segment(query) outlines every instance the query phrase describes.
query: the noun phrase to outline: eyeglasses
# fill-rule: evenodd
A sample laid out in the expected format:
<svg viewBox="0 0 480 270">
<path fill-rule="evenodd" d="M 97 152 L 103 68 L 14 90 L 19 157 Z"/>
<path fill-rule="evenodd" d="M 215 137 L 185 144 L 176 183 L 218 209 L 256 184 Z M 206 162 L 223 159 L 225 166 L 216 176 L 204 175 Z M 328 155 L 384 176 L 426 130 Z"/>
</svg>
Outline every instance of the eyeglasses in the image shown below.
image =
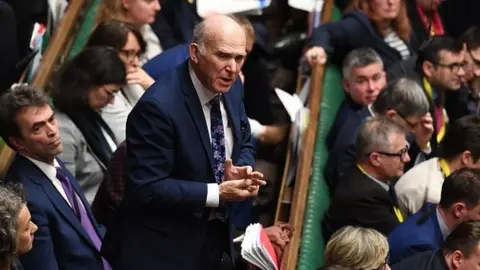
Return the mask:
<svg viewBox="0 0 480 270">
<path fill-rule="evenodd" d="M 467 61 L 462 61 L 464 62 L 458 63 L 459 62 L 447 64 L 437 63 L 437 67 L 438 66 L 450 69 L 450 71 L 455 73 L 459 71 L 460 69 L 464 69 L 465 71 L 465 67 L 469 64 L 468 63 Z"/>
<path fill-rule="evenodd" d="M 373 151 L 367 154 L 367 156 L 371 155 L 372 153 L 376 153 L 387 156 L 392 157 L 397 157 L 401 159 L 404 157 L 405 157 L 409 150 L 409 146 L 408 144 L 404 147 L 406 148 L 401 149 L 399 152 L 395 153 L 386 152 L 380 151 Z"/>
<path fill-rule="evenodd" d="M 118 93 L 118 90 L 110 90 L 106 87 L 105 86 L 101 88 L 108 94 L 109 98 L 114 98 L 116 94 L 117 91 Z"/>
<path fill-rule="evenodd" d="M 119 50 L 120 53 L 124 55 L 127 59 L 129 61 L 131 61 L 135 59 L 135 57 L 141 58 L 141 53 L 140 51 L 132 50 Z"/>
</svg>

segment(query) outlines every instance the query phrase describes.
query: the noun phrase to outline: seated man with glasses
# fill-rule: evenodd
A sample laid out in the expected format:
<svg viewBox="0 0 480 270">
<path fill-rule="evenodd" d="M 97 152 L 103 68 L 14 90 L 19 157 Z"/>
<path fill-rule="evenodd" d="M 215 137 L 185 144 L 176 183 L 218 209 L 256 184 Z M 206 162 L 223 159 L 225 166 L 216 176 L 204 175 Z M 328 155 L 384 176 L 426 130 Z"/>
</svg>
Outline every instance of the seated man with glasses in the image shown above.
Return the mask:
<svg viewBox="0 0 480 270">
<path fill-rule="evenodd" d="M 391 263 L 395 263 L 421 252 L 438 249 L 442 247 L 445 239 L 461 222 L 472 220 L 480 220 L 480 169 L 461 169 L 453 173 L 446 178 L 441 189 L 441 197 L 439 205 L 428 203 L 417 213 L 407 219 L 393 231 L 388 237 L 390 252 Z"/>
<path fill-rule="evenodd" d="M 332 234 L 342 227 L 352 225 L 375 229 L 385 235 L 389 234 L 399 223 L 403 221 L 403 217 L 396 205 L 396 199 L 391 186 L 403 174 L 405 164 L 411 160 L 408 153 L 409 147 L 406 137 L 406 130 L 400 125 L 385 117 L 368 118 L 362 125 L 356 141 L 356 162 L 345 174 L 332 197 L 330 206 L 325 216 L 323 225 L 324 239 L 328 240 Z"/>
<path fill-rule="evenodd" d="M 373 116 L 384 116 L 392 120 L 403 127 L 409 132 L 408 139 L 411 147 L 408 152 L 411 158 L 411 162 L 407 162 L 405 169 L 411 168 L 415 164 L 424 160 L 426 155 L 434 154 L 430 146 L 433 129 L 433 121 L 431 116 L 428 112 L 429 106 L 428 101 L 422 91 L 421 87 L 413 80 L 405 78 L 400 78 L 390 83 L 378 96 L 374 103 L 364 108 L 356 114 L 351 114 L 346 121 L 338 133 L 335 144 L 329 152 L 329 158 L 325 173 L 332 194 L 343 179 L 342 178 L 355 163 L 355 140 L 359 131 L 359 127 L 366 118 Z"/>
<path fill-rule="evenodd" d="M 435 130 L 431 143 L 433 149 L 436 149 L 436 145 L 443 139 L 449 119 L 455 120 L 466 114 L 466 96 L 464 92 L 459 91 L 462 87 L 462 83 L 465 77 L 465 71 L 467 64 L 465 60 L 465 51 L 462 43 L 450 37 L 444 36 L 434 36 L 419 51 L 415 69 L 416 78 L 418 82 L 422 87 L 423 91 L 428 99 L 430 104 L 430 112 L 433 118 Z"/>
</svg>

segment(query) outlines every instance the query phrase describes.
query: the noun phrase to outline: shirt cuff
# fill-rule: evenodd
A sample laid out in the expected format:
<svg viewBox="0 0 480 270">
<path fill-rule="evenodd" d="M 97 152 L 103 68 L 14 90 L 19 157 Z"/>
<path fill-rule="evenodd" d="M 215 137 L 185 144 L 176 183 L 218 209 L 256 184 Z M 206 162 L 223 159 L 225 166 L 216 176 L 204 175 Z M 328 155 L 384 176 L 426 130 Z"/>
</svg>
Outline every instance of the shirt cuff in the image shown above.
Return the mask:
<svg viewBox="0 0 480 270">
<path fill-rule="evenodd" d="M 206 207 L 210 207 L 215 208 L 219 206 L 219 189 L 218 184 L 214 183 L 210 183 L 208 184 L 207 185 L 207 192 L 206 203 Z"/>
<path fill-rule="evenodd" d="M 256 120 L 254 119 L 248 118 L 249 123 L 251 131 L 251 134 L 256 138 L 257 138 L 262 135 L 263 135 L 265 128 L 265 127 Z"/>
</svg>

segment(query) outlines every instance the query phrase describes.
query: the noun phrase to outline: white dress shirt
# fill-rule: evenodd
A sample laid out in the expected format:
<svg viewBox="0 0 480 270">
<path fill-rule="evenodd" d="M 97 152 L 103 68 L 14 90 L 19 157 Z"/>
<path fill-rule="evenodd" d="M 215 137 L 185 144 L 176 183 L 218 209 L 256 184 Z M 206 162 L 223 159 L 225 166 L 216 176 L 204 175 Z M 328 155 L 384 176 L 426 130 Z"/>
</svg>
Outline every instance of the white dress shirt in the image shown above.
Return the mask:
<svg viewBox="0 0 480 270">
<path fill-rule="evenodd" d="M 37 166 L 47 177 L 52 183 L 53 185 L 60 194 L 64 199 L 69 206 L 72 207 L 70 203 L 63 187 L 60 181 L 56 176 L 57 172 L 56 168 L 61 168 L 61 167 L 56 159 L 54 159 L 54 166 L 51 165 L 31 158 L 26 156 L 24 156 Z M 78 194 L 76 194 L 77 199 L 81 208 L 85 209 L 85 208 L 82 202 L 78 196 Z"/>
<path fill-rule="evenodd" d="M 218 94 L 216 94 L 210 91 L 203 86 L 190 66 L 189 67 L 189 74 L 200 101 L 205 119 L 210 141 L 211 143 L 211 125 L 210 116 L 211 106 L 209 102 Z M 225 141 L 226 158 L 230 158 L 233 150 L 233 135 L 231 126 L 229 124 L 228 116 L 222 99 L 220 99 L 220 108 L 222 117 L 222 121 L 224 129 Z M 207 183 L 207 192 L 206 207 L 218 207 L 219 203 L 219 189 L 217 183 Z"/>
</svg>

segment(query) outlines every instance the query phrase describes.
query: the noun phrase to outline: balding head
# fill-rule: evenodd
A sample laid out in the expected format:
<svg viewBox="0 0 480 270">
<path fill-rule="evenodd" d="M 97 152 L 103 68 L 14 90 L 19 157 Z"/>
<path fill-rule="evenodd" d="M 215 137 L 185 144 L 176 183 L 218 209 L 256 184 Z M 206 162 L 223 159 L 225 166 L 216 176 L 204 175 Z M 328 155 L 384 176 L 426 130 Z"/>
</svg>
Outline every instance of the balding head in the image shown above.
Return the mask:
<svg viewBox="0 0 480 270">
<path fill-rule="evenodd" d="M 224 15 L 212 15 L 207 18 L 197 25 L 194 30 L 194 38 L 189 48 L 191 65 L 196 75 L 205 88 L 215 93 L 223 93 L 228 91 L 233 83 L 237 78 L 244 61 L 246 54 L 246 37 L 245 32 L 233 17 Z"/>
</svg>

